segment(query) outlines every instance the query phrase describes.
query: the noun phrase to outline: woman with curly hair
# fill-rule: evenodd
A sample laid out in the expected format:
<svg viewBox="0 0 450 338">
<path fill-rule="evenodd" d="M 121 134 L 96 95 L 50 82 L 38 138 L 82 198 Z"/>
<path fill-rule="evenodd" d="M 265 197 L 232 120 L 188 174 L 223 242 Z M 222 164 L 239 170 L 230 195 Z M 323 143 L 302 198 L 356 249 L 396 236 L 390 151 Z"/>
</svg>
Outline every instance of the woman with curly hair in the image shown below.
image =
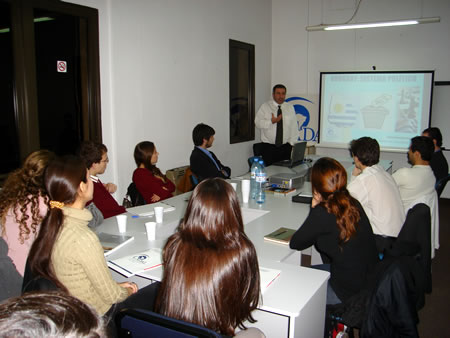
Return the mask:
<svg viewBox="0 0 450 338">
<path fill-rule="evenodd" d="M 158 155 L 159 155 L 153 142 L 144 141 L 137 144 L 134 151 L 134 157 L 137 167 L 134 172 L 132 179 L 135 184 L 137 189 L 144 199 L 147 204 L 153 203 L 172 197 L 172 194 L 175 190 L 175 186 L 156 166 L 158 159 Z"/>
<path fill-rule="evenodd" d="M 311 181 L 313 196 L 310 213 L 304 223 L 293 236 L 290 242 L 291 249 L 302 250 L 314 245 L 321 255 L 324 265 L 314 267 L 323 270 L 330 271 L 330 278 L 327 294 L 327 304 L 335 304 L 340 303 L 360 291 L 366 282 L 369 273 L 378 258 L 374 235 L 368 219 L 360 203 L 350 195 L 346 187 L 347 183 L 347 173 L 343 166 L 337 161 L 331 158 L 325 157 L 320 159 L 312 166 Z"/>
<path fill-rule="evenodd" d="M 18 169 L 9 175 L 0 193 L 0 211 L 2 236 L 8 245 L 8 255 L 12 260 L 15 265 L 18 272 L 23 276 L 27 257 L 30 248 L 38 233 L 40 225 L 48 210 L 48 197 L 43 182 L 43 176 L 45 169 L 50 161 L 54 158 L 54 154 L 47 150 L 40 150 L 32 153 L 26 158 L 22 168 Z"/>
</svg>

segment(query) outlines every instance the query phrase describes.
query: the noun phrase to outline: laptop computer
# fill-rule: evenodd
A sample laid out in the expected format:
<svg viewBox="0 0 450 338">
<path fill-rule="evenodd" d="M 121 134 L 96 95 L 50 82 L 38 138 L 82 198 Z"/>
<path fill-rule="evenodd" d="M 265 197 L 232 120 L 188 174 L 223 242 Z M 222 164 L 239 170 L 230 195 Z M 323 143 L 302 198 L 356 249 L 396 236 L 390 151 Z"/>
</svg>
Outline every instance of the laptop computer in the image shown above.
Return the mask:
<svg viewBox="0 0 450 338">
<path fill-rule="evenodd" d="M 293 145 L 291 153 L 291 157 L 290 159 L 277 162 L 273 163 L 273 165 L 287 167 L 291 168 L 301 164 L 303 163 L 307 143 L 305 140 L 304 142 L 300 142 Z"/>
</svg>

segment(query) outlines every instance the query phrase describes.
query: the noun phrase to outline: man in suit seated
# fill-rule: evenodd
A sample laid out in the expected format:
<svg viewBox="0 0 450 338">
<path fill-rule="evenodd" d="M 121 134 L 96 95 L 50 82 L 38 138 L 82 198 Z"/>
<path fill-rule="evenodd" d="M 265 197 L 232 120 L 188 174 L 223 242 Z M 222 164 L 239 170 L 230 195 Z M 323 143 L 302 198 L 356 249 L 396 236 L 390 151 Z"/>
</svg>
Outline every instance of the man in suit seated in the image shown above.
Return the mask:
<svg viewBox="0 0 450 338">
<path fill-rule="evenodd" d="M 407 211 L 413 202 L 422 196 L 427 195 L 434 191 L 436 179 L 430 166 L 430 162 L 434 151 L 433 141 L 429 137 L 421 136 L 417 136 L 411 139 L 411 143 L 408 152 L 408 162 L 413 166 L 410 168 L 400 168 L 392 175 L 399 188 L 405 211 Z"/>
<path fill-rule="evenodd" d="M 215 132 L 213 128 L 200 122 L 193 130 L 193 141 L 195 146 L 190 157 L 190 167 L 192 171 L 198 179 L 200 181 L 209 178 L 219 177 L 224 178 L 229 178 L 231 174 L 231 169 L 223 165 L 218 159 L 213 152 L 207 150 L 213 145 Z"/>
<path fill-rule="evenodd" d="M 434 144 L 434 152 L 431 159 L 430 164 L 432 170 L 435 176 L 437 181 L 447 176 L 448 174 L 448 164 L 446 159 L 443 154 L 441 149 L 442 143 L 442 135 L 438 127 L 431 127 L 426 129 L 422 132 L 422 136 L 425 136 L 431 138 Z"/>
<path fill-rule="evenodd" d="M 350 151 L 354 161 L 355 167 L 352 173 L 351 181 L 348 186 L 349 193 L 360 202 L 370 222 L 375 238 L 378 251 L 383 252 L 398 235 L 405 220 L 405 212 L 403 207 L 399 190 L 395 182 L 392 177 L 383 167 L 378 164 L 380 155 L 380 148 L 377 140 L 369 137 L 362 137 L 350 142 Z"/>
</svg>

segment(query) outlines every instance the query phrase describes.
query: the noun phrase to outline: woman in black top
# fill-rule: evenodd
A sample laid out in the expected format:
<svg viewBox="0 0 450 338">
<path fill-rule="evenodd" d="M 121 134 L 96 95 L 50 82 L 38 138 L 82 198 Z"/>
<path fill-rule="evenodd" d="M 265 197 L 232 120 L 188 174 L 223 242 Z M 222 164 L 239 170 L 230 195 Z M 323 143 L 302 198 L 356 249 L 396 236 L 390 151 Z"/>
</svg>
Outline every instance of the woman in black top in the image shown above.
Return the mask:
<svg viewBox="0 0 450 338">
<path fill-rule="evenodd" d="M 341 302 L 360 291 L 365 284 L 368 273 L 377 261 L 377 252 L 374 237 L 370 223 L 363 209 L 357 200 L 351 197 L 346 187 L 347 181 L 347 175 L 343 166 L 336 160 L 324 157 L 318 160 L 312 168 L 311 177 L 313 196 L 310 213 L 303 224 L 292 237 L 290 244 L 291 249 L 302 250 L 314 245 L 320 253 L 326 269 L 331 272 L 327 298 L 327 304 L 333 304 Z"/>
</svg>

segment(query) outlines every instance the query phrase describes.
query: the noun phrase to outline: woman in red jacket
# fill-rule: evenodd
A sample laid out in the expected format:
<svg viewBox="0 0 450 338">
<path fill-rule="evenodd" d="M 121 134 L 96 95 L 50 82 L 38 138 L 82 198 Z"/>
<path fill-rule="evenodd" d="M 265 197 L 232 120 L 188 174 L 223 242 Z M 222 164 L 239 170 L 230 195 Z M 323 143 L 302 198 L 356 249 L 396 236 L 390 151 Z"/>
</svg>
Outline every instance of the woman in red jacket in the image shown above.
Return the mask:
<svg viewBox="0 0 450 338">
<path fill-rule="evenodd" d="M 148 141 L 144 141 L 137 144 L 134 151 L 134 158 L 138 168 L 134 171 L 132 179 L 136 186 L 139 192 L 145 200 L 147 204 L 153 203 L 172 197 L 172 194 L 175 190 L 175 186 L 156 166 L 158 159 L 158 153 L 154 144 Z"/>
</svg>

